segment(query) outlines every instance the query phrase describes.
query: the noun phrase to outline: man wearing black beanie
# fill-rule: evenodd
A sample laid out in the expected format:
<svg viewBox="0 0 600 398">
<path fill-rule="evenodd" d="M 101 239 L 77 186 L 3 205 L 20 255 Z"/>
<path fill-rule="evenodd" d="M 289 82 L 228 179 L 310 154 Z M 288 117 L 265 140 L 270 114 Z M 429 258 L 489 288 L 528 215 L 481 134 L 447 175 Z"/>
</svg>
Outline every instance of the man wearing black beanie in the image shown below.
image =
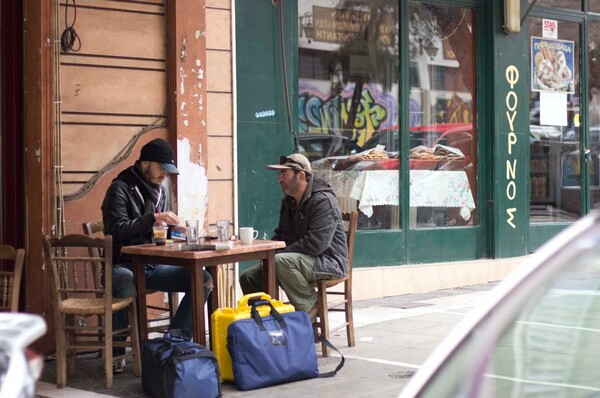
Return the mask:
<svg viewBox="0 0 600 398">
<path fill-rule="evenodd" d="M 130 297 L 138 295 L 133 282 L 132 261 L 130 256 L 121 253 L 122 246 L 151 243 L 153 236 L 153 226 L 158 222 L 173 226 L 179 226 L 179 218 L 171 211 L 168 194 L 162 184 L 169 174 L 179 174 L 171 146 L 163 139 L 154 139 L 142 147 L 139 159 L 131 166 L 120 173 L 112 182 L 108 189 L 102 205 L 104 232 L 113 236 L 113 297 Z M 145 264 L 146 285 L 148 289 L 169 292 L 184 292 L 185 294 L 171 323 L 171 329 L 180 329 L 183 335 L 192 336 L 192 312 L 190 286 L 190 269 L 186 267 L 163 265 Z M 124 348 L 115 348 L 112 353 L 119 357 L 114 361 L 113 368 L 116 373 L 121 373 L 125 365 Z M 113 329 L 119 329 L 128 326 L 127 311 L 121 311 L 113 316 Z M 204 271 L 205 298 L 208 299 L 212 288 L 212 281 L 209 273 Z"/>
</svg>

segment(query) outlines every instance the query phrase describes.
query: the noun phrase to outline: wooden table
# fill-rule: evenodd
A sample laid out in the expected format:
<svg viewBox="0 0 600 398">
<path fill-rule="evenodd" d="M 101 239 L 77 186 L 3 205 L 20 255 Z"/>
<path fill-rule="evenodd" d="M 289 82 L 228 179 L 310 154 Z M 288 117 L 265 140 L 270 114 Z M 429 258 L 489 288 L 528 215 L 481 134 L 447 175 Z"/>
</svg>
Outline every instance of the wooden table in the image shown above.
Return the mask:
<svg viewBox="0 0 600 398">
<path fill-rule="evenodd" d="M 214 285 L 208 309 L 218 309 L 218 298 L 217 265 L 254 260 L 263 260 L 265 292 L 273 297 L 276 297 L 275 265 L 274 258 L 276 250 L 284 248 L 286 244 L 281 241 L 255 240 L 251 245 L 243 245 L 239 241 L 235 242 L 233 248 L 228 250 L 190 251 L 182 251 L 182 244 L 176 244 L 164 246 L 157 246 L 153 244 L 126 246 L 122 248 L 121 252 L 132 256 L 134 280 L 137 290 L 137 302 L 140 337 L 145 340 L 148 336 L 148 328 L 146 308 L 146 285 L 144 269 L 145 264 L 161 264 L 191 267 L 191 294 L 193 325 L 193 340 L 206 346 L 204 307 L 204 301 L 203 268 L 206 267 L 212 277 Z"/>
</svg>

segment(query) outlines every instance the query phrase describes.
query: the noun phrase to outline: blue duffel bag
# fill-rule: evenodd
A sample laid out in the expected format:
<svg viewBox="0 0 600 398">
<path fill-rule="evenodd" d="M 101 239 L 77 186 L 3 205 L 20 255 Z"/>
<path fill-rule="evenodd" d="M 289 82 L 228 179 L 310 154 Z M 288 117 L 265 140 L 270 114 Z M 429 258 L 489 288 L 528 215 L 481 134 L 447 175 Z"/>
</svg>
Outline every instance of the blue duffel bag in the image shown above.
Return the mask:
<svg viewBox="0 0 600 398">
<path fill-rule="evenodd" d="M 252 304 L 250 319 L 242 319 L 232 322 L 228 327 L 227 348 L 232 360 L 234 380 L 237 388 L 241 390 L 249 390 L 294 381 L 320 377 L 332 377 L 341 369 L 344 363 L 344 358 L 341 354 L 341 362 L 333 372 L 319 373 L 312 325 L 307 312 L 299 311 L 280 314 L 273 306 L 270 301 L 260 300 Z M 266 305 L 272 307 L 270 316 L 261 317 L 256 307 Z M 339 353 L 337 349 L 321 336 L 320 340 Z"/>
<path fill-rule="evenodd" d="M 180 336 L 175 331 L 171 331 L 162 337 L 143 341 L 142 346 L 142 385 L 145 391 L 155 398 L 213 398 L 221 396 L 221 389 L 219 368 L 215 354 L 199 344 L 194 343 Z"/>
</svg>

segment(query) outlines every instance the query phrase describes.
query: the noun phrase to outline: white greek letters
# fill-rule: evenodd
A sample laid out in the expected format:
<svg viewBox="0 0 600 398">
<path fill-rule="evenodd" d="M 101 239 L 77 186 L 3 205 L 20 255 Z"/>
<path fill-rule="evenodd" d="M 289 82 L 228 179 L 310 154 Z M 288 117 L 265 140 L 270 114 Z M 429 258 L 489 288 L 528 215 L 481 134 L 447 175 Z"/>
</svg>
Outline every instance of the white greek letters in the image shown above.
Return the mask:
<svg viewBox="0 0 600 398">
<path fill-rule="evenodd" d="M 505 99 L 506 109 L 507 107 L 506 116 L 510 131 L 507 136 L 507 156 L 513 156 L 513 146 L 517 144 L 518 138 L 514 131 L 514 122 L 517 116 L 518 96 L 514 90 L 515 85 L 519 80 L 519 70 L 513 65 L 506 67 L 505 77 L 510 87 Z M 517 167 L 517 159 L 513 158 L 506 160 L 506 197 L 509 201 L 513 201 L 516 197 L 517 193 L 516 177 Z M 517 209 L 513 207 L 506 209 L 507 218 L 505 222 L 515 230 L 516 226 L 513 222 Z"/>
</svg>

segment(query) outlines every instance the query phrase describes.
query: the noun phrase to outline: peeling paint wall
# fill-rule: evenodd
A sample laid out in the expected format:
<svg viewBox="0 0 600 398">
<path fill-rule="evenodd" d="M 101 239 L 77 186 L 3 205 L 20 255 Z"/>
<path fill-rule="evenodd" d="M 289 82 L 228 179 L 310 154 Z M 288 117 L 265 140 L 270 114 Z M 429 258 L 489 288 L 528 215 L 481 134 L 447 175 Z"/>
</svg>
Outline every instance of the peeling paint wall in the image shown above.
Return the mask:
<svg viewBox="0 0 600 398">
<path fill-rule="evenodd" d="M 206 215 L 208 196 L 208 180 L 206 168 L 203 165 L 194 163 L 191 159 L 203 159 L 201 144 L 192 149 L 189 138 L 184 138 L 177 141 L 178 164 L 178 168 L 180 172 L 178 179 L 177 191 L 178 203 L 178 214 L 182 221 L 186 219 L 199 219 L 201 227 L 207 222 Z"/>
</svg>

